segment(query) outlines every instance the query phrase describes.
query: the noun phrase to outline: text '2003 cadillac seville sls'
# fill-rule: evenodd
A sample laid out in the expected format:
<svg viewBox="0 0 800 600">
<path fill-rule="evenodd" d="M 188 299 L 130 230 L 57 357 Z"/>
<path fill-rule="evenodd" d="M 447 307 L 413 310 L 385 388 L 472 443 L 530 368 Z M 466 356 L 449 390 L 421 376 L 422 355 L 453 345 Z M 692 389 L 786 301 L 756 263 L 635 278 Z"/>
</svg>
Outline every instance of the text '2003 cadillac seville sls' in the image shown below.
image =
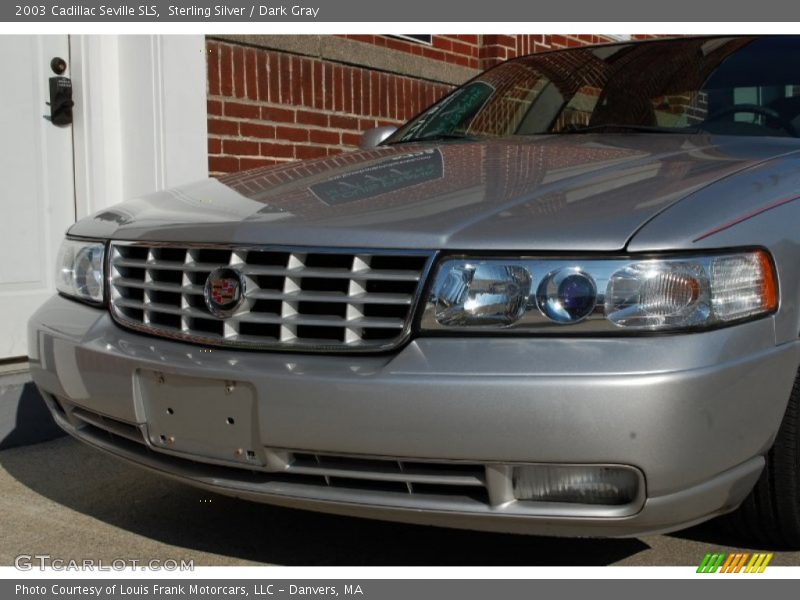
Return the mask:
<svg viewBox="0 0 800 600">
<path fill-rule="evenodd" d="M 84 219 L 70 229 L 59 256 L 58 294 L 29 321 L 32 373 L 59 425 L 92 446 L 196 486 L 279 505 L 408 522 L 508 532 L 584 536 L 626 536 L 679 529 L 725 513 L 740 530 L 775 545 L 800 545 L 798 390 L 800 300 L 800 37 L 702 37 L 569 49 L 514 59 L 477 76 L 396 131 L 367 131 L 362 150 L 323 159 L 245 172 L 136 198 Z"/>
</svg>

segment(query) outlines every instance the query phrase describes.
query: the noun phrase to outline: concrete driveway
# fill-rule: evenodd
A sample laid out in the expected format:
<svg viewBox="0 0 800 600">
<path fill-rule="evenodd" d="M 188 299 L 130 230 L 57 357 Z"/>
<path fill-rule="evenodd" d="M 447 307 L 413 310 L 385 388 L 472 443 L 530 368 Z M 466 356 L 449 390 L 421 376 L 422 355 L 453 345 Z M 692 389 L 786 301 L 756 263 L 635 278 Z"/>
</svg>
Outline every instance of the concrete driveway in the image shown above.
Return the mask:
<svg viewBox="0 0 800 600">
<path fill-rule="evenodd" d="M 109 562 L 115 559 L 193 559 L 196 565 L 244 565 L 253 564 L 314 565 L 697 565 L 706 552 L 742 550 L 708 525 L 674 535 L 625 540 L 571 540 L 482 533 L 395 524 L 331 516 L 268 506 L 206 493 L 157 476 L 90 449 L 67 437 L 49 442 L 0 451 L 0 565 L 11 565 L 18 554 L 47 554 L 64 560 L 90 558 Z M 800 565 L 800 552 L 776 552 L 772 565 Z"/>
</svg>

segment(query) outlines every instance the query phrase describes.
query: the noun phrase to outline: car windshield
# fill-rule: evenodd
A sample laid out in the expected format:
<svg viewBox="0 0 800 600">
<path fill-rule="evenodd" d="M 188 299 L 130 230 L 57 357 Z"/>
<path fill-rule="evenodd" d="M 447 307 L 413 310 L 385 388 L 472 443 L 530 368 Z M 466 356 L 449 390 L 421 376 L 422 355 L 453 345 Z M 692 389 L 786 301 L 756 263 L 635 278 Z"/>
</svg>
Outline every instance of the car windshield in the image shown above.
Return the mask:
<svg viewBox="0 0 800 600">
<path fill-rule="evenodd" d="M 386 142 L 439 141 L 551 134 L 572 134 L 594 132 L 688 133 L 700 131 L 723 135 L 778 136 L 799 137 L 800 126 L 800 36 L 688 38 L 571 49 L 528 56 L 512 60 L 487 71 L 458 88 L 402 127 Z"/>
</svg>

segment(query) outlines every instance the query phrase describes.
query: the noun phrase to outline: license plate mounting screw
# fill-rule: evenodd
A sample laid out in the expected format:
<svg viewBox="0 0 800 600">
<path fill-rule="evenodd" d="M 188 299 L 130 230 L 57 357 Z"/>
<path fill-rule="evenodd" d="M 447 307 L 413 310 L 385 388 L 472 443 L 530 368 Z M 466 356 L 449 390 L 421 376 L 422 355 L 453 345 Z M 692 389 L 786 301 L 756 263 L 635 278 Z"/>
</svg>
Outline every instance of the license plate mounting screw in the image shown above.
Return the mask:
<svg viewBox="0 0 800 600">
<path fill-rule="evenodd" d="M 226 394 L 232 394 L 234 391 L 236 386 L 235 382 L 231 381 L 226 381 L 225 384 L 225 390 Z"/>
</svg>

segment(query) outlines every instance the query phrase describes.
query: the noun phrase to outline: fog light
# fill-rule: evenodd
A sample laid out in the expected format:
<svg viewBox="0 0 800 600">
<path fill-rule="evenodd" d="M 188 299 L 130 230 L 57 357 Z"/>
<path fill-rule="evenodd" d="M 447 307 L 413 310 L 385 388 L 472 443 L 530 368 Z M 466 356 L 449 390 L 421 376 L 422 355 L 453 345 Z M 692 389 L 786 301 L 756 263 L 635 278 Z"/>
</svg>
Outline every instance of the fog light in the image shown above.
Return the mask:
<svg viewBox="0 0 800 600">
<path fill-rule="evenodd" d="M 632 503 L 638 492 L 639 479 L 634 469 L 622 467 L 585 465 L 528 465 L 515 467 L 513 473 L 513 489 L 516 500 L 601 505 L 622 505 Z"/>
</svg>

